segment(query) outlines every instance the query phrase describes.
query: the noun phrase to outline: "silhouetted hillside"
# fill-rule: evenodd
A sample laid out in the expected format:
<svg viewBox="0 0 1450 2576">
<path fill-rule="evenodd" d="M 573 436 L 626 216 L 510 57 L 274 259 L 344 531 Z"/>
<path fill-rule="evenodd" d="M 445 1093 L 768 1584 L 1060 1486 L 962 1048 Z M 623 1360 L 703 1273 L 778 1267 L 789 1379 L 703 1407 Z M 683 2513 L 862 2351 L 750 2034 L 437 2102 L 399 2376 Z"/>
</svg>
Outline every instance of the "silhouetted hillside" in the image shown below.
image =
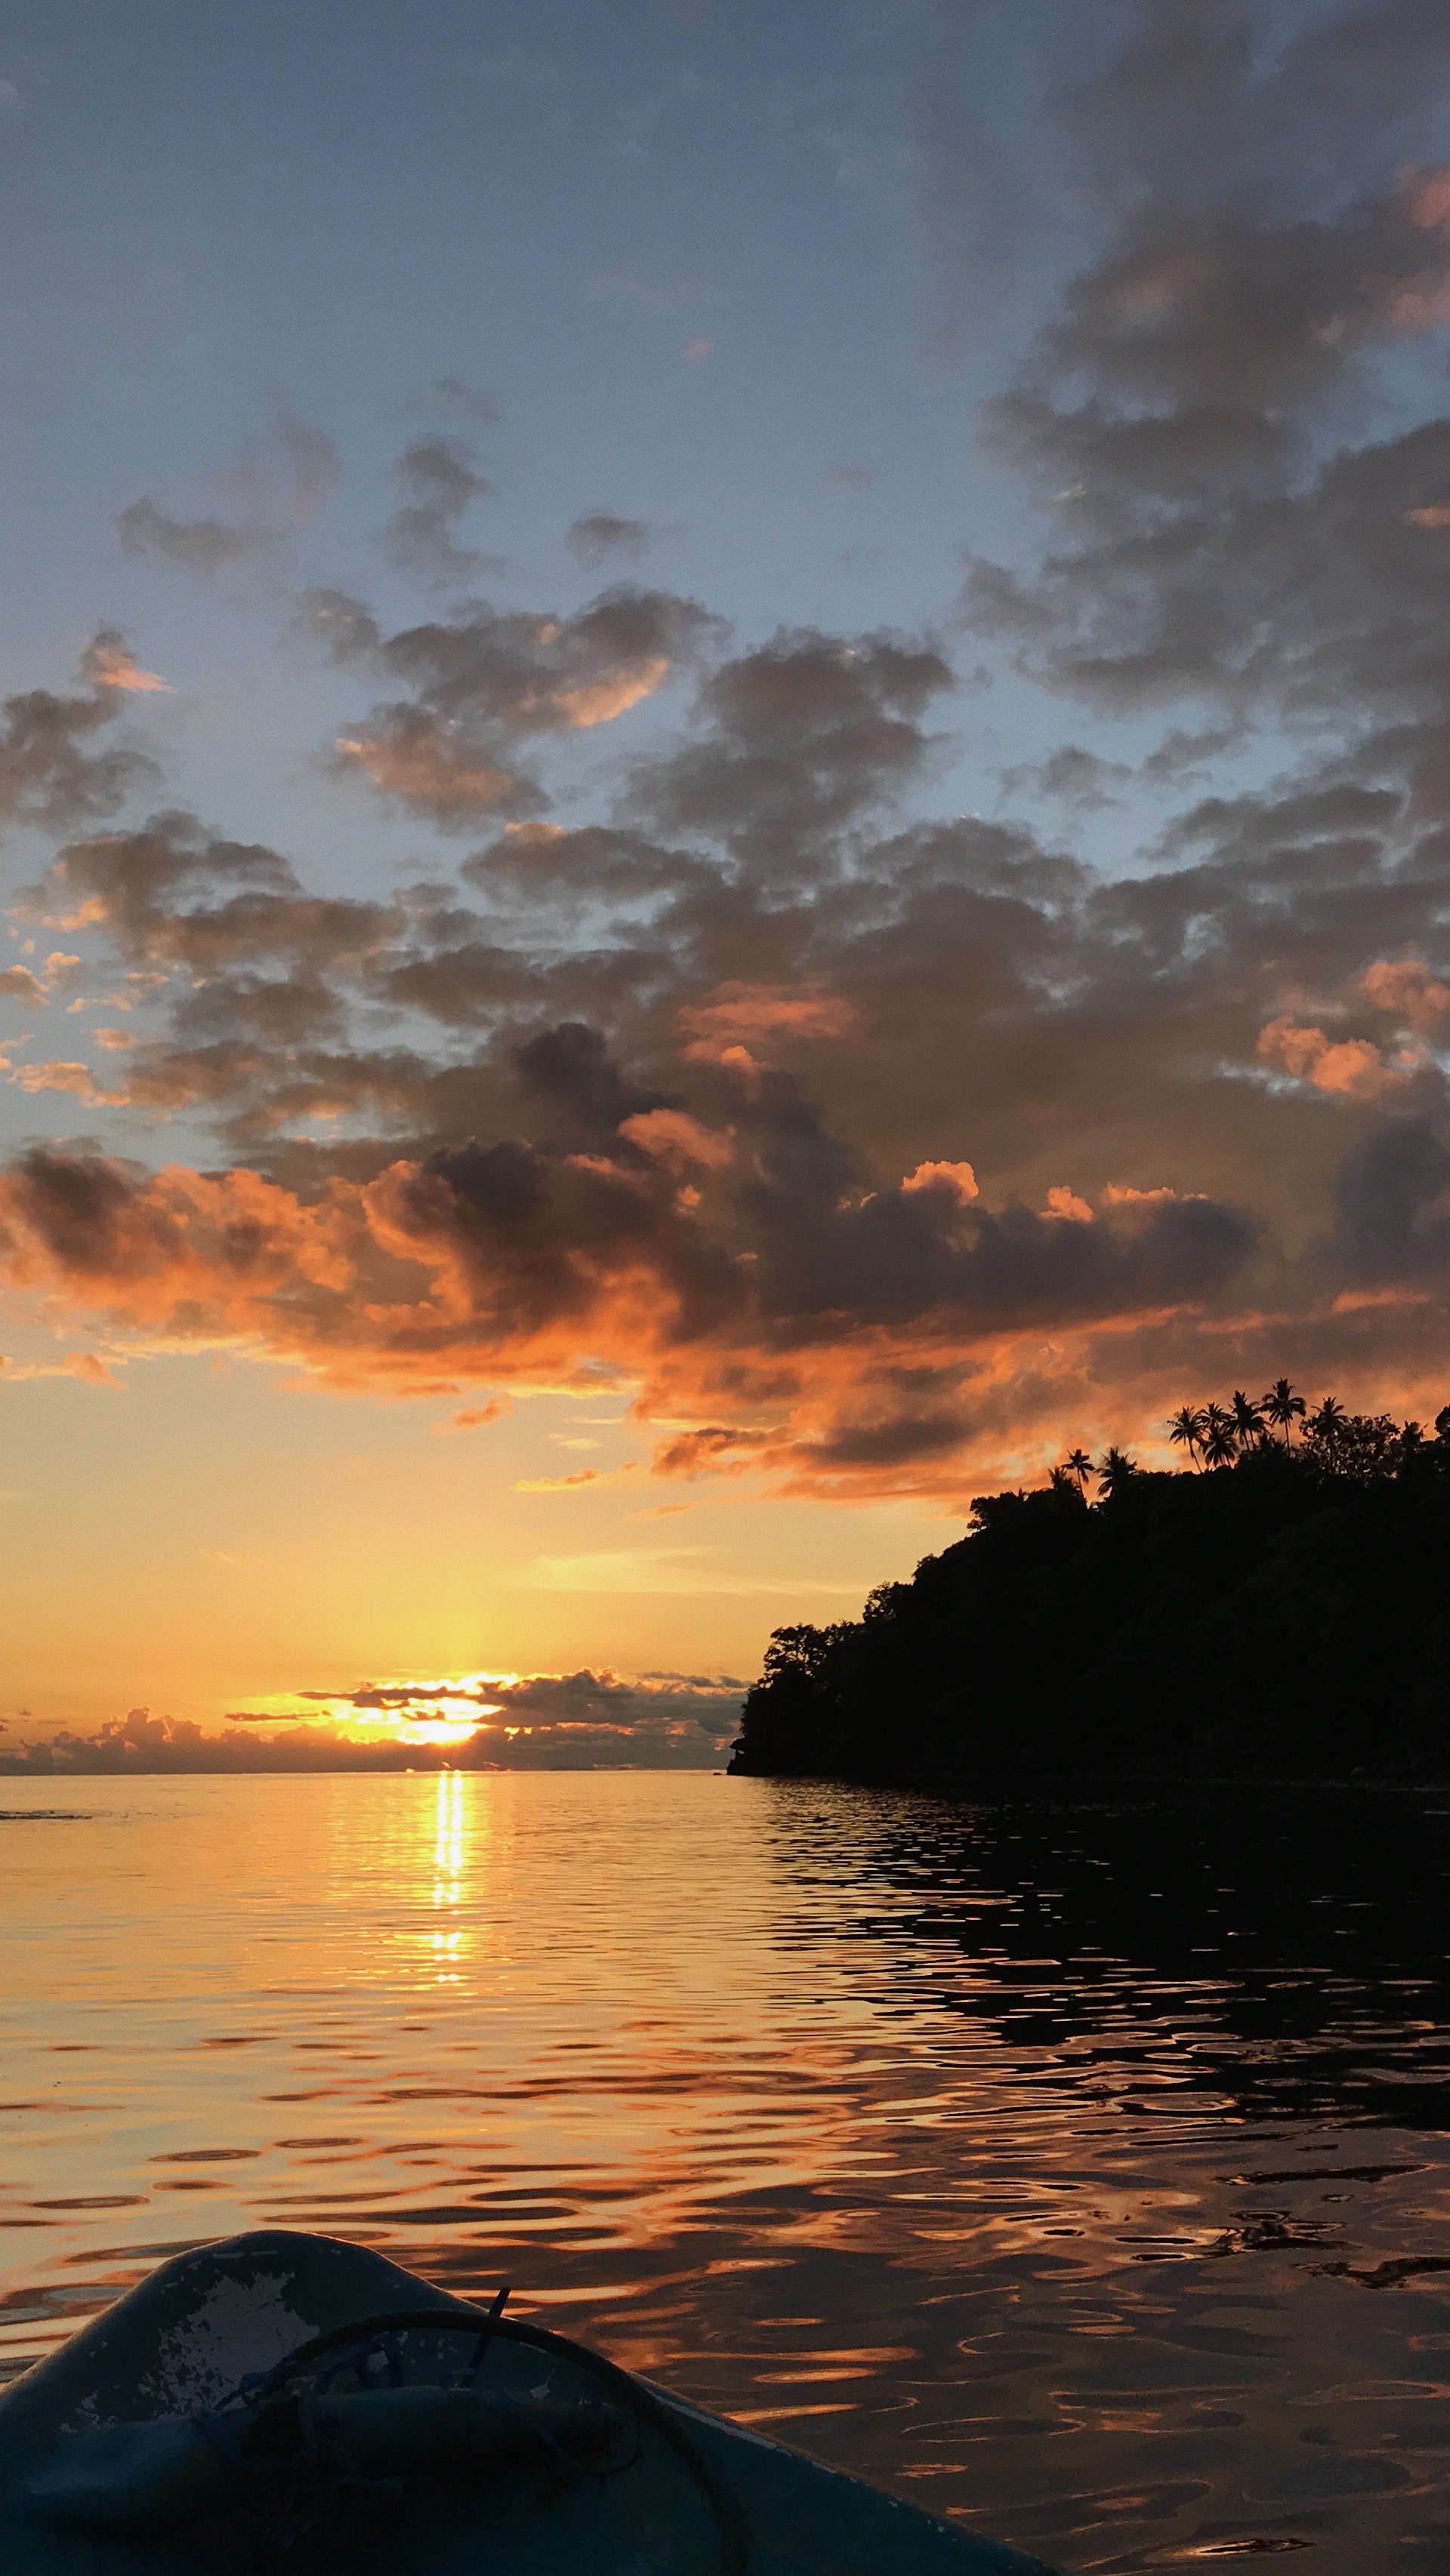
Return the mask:
<svg viewBox="0 0 1450 2576">
<path fill-rule="evenodd" d="M 1115 1450 L 1097 1468 L 1078 1450 L 1045 1490 L 1003 1493 L 974 1502 L 968 1536 L 918 1566 L 912 1582 L 880 1586 L 857 1622 L 777 1629 L 746 1705 L 734 1770 L 962 1787 L 1034 1776 L 1450 1777 L 1450 1407 L 1438 1417 L 1434 1439 L 1384 1417 L 1348 1415 L 1329 1398 L 1293 1441 L 1303 1404 L 1281 1380 L 1273 1398 L 1179 1414 L 1172 1435 L 1201 1463 L 1182 1473 L 1142 1472 Z"/>
</svg>

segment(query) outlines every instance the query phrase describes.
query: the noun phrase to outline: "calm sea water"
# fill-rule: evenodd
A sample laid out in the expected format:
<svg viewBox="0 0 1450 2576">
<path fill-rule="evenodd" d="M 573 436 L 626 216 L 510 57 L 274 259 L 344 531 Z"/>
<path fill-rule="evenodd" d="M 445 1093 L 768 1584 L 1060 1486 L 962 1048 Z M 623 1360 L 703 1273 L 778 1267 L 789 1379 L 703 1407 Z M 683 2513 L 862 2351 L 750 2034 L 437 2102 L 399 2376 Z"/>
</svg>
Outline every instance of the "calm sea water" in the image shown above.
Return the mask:
<svg viewBox="0 0 1450 2576">
<path fill-rule="evenodd" d="M 1259 1797 L 1196 1807 L 984 1808 L 707 1775 L 0 1782 L 5 2004 L 0 2009 L 1 2357 L 18 2370 L 177 2248 L 254 2224 L 351 2236 L 466 2294 L 514 2282 L 516 2303 L 706 2405 L 1079 2570 L 1310 2548 L 1321 2575 L 1450 2567 L 1450 1855 L 1445 1800 Z"/>
</svg>

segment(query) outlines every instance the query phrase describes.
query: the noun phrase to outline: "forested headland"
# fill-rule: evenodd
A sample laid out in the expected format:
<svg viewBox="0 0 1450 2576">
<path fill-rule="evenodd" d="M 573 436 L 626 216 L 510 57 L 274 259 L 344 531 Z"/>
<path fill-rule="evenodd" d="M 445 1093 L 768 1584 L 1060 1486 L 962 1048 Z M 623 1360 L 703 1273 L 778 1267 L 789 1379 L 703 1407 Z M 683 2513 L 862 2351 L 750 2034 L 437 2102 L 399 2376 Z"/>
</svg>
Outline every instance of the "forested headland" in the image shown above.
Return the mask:
<svg viewBox="0 0 1450 2576">
<path fill-rule="evenodd" d="M 1313 1412 L 1283 1378 L 1264 1398 L 1183 1407 L 1166 1428 L 1188 1463 L 1178 1472 L 1147 1471 L 1117 1448 L 1096 1462 L 1075 1448 L 1043 1488 L 976 1499 L 965 1538 L 919 1565 L 912 1580 L 878 1586 L 857 1621 L 778 1628 L 745 1705 L 732 1771 L 963 1789 L 1048 1778 L 1099 1780 L 1226 1778 L 1436 1780 L 1450 1779 L 1450 1405 L 1427 1430 L 1324 1400 Z"/>
</svg>

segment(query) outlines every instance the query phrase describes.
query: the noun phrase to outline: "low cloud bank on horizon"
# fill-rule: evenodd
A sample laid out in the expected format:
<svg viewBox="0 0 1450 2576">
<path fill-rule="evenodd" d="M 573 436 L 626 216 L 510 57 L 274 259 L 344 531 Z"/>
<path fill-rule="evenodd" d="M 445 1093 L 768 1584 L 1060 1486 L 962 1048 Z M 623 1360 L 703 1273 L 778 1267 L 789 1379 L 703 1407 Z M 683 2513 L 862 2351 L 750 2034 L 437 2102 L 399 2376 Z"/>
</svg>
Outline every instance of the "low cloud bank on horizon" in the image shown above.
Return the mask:
<svg viewBox="0 0 1450 2576">
<path fill-rule="evenodd" d="M 0 1729 L 0 1777 L 215 1772 L 399 1771 L 438 1768 L 517 1770 L 641 1768 L 718 1769 L 738 1728 L 743 1683 L 733 1678 L 658 1674 L 629 1679 L 586 1669 L 570 1674 L 538 1674 L 455 1682 L 367 1685 L 345 1693 L 297 1693 L 302 1702 L 325 1701 L 332 1723 L 319 1724 L 306 1712 L 234 1711 L 218 1732 L 138 1708 L 85 1734 L 63 1729 L 43 1741 Z M 345 1732 L 337 1720 L 349 1718 L 368 1733 Z M 469 1732 L 466 1712 L 471 1701 L 481 1713 Z"/>
<path fill-rule="evenodd" d="M 1035 566 L 972 557 L 951 627 L 935 633 L 781 631 L 738 649 L 706 603 L 620 582 L 567 613 L 462 600 L 394 628 L 348 590 L 308 590 L 290 613 L 355 707 L 324 755 L 337 789 L 438 833 L 441 871 L 387 895 L 317 891 L 290 857 L 170 807 L 136 714 L 164 702 L 142 640 L 99 631 L 73 688 L 12 696 L 0 741 L 0 808 L 59 844 L 21 898 L 4 999 L 44 1031 L 82 995 L 113 997 L 89 1044 L 13 1046 L 5 1066 L 20 1094 L 74 1100 L 96 1132 L 34 1143 L 0 1172 L 0 1277 L 116 1367 L 132 1352 L 231 1350 L 360 1394 L 477 1400 L 516 1387 L 628 1387 L 663 1480 L 743 1479 L 829 1502 L 910 1496 L 956 1512 L 995 1475 L 1032 1471 L 1070 1437 L 1140 1439 L 1197 1390 L 1277 1374 L 1430 1414 L 1449 1392 L 1450 674 L 1444 631 L 1450 564 L 1450 171 L 1406 155 L 1418 103 L 1450 70 L 1446 13 L 1400 0 L 1306 26 L 1265 64 L 1228 10 L 1144 7 L 1110 63 L 1044 109 L 1080 193 L 1088 253 L 982 427 L 1022 471 L 1050 533 Z M 1075 710 L 1052 759 L 1011 781 L 999 819 L 932 810 L 958 690 L 984 652 Z M 454 537 L 479 478 L 457 433 L 409 449 L 389 559 L 436 587 L 480 574 Z M 137 503 L 125 539 L 207 578 L 228 549 Z M 572 533 L 583 563 L 631 562 L 649 531 L 603 514 Z M 1122 864 L 1094 866 L 1067 844 L 1122 812 Z M 560 782 L 583 745 L 599 814 L 577 822 Z M 1076 726 L 1139 726 L 1131 760 L 1085 748 Z M 600 744 L 641 709 L 649 718 L 601 791 Z M 333 465 L 293 427 L 297 456 L 321 494 Z M 167 1122 L 212 1141 L 161 1163 Z"/>
</svg>

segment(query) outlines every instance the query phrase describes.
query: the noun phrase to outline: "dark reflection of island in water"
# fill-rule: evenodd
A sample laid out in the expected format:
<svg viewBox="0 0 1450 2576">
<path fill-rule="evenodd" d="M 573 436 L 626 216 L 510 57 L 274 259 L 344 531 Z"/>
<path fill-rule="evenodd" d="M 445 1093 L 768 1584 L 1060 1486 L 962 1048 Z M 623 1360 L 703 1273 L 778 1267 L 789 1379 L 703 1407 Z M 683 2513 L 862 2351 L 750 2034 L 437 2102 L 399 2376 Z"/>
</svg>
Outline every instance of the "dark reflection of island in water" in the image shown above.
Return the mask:
<svg viewBox="0 0 1450 2576">
<path fill-rule="evenodd" d="M 1355 1790 L 1218 1789 L 1143 1802 L 952 1804 L 798 1783 L 776 1785 L 774 1831 L 782 1867 L 820 1893 L 853 1894 L 834 1924 L 877 1942 L 892 1956 L 892 2000 L 935 2003 L 991 2029 L 1023 2067 L 1070 2092 L 1146 2113 L 1217 2109 L 1251 2120 L 1331 2118 L 1374 2126 L 1450 2129 L 1450 1798 Z"/>
</svg>

